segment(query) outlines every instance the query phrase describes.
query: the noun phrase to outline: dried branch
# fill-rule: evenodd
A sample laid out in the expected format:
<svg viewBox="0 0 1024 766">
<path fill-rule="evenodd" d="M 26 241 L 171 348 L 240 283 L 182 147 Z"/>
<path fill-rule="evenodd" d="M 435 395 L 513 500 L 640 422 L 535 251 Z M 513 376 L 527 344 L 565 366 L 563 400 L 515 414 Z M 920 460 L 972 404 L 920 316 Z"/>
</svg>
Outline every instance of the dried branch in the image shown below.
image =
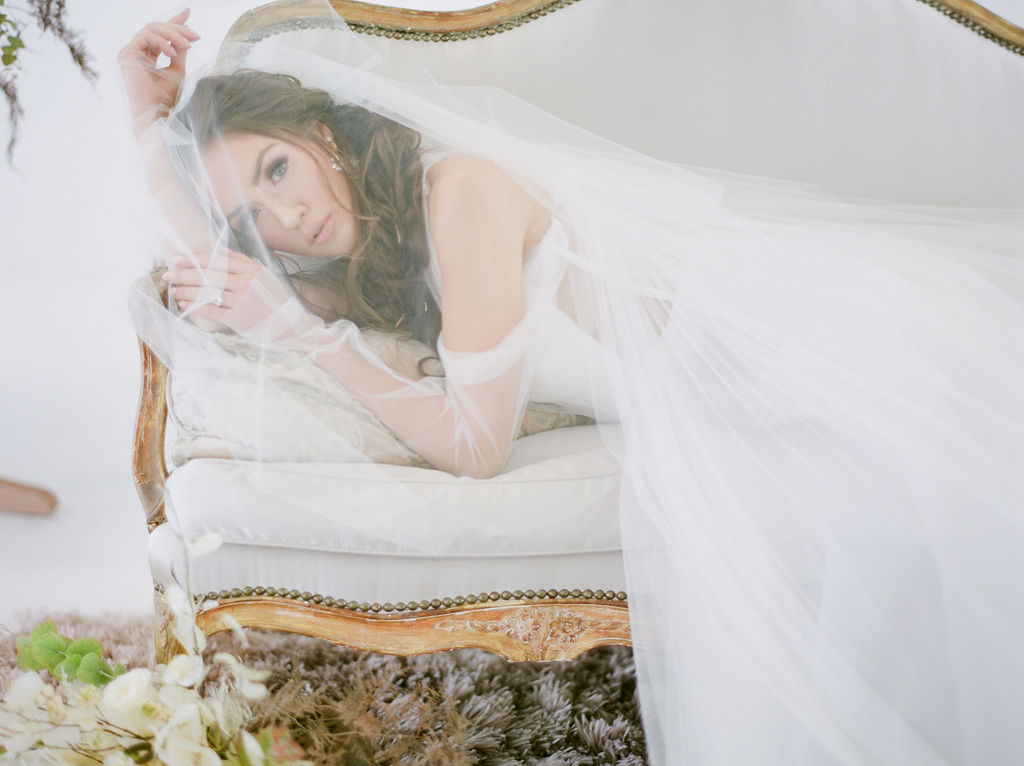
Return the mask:
<svg viewBox="0 0 1024 766">
<path fill-rule="evenodd" d="M 8 119 L 10 126 L 10 137 L 7 147 L 8 163 L 12 160 L 14 148 L 18 139 L 20 124 L 25 112 L 18 98 L 17 79 L 20 72 L 19 52 L 25 47 L 22 38 L 22 22 L 12 17 L 10 11 L 28 12 L 34 22 L 43 33 L 50 34 L 64 43 L 74 63 L 86 79 L 93 83 L 99 75 L 91 65 L 91 58 L 77 33 L 66 26 L 66 0 L 27 0 L 27 9 L 0 0 L 0 52 L 2 56 L 2 68 L 0 72 L 0 87 L 8 105 Z"/>
</svg>

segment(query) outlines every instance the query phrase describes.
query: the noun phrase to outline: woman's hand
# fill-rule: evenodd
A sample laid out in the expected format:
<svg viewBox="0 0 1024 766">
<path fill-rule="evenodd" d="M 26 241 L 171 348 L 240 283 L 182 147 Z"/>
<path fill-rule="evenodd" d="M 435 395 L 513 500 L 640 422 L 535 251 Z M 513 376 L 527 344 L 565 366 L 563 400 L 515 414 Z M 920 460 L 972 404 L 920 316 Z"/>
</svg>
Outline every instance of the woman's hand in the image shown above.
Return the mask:
<svg viewBox="0 0 1024 766">
<path fill-rule="evenodd" d="M 209 252 L 199 252 L 176 257 L 162 278 L 170 283 L 170 295 L 186 316 L 204 326 L 230 330 L 249 339 L 264 343 L 294 340 L 322 324 L 321 320 L 308 313 L 291 289 L 276 275 L 244 254 L 229 250 L 220 249 Z"/>
<path fill-rule="evenodd" d="M 199 39 L 199 35 L 184 24 L 191 12 L 187 9 L 164 22 L 152 22 L 143 27 L 118 54 L 118 60 L 126 86 L 133 123 L 138 136 L 156 119 L 166 114 L 175 104 L 181 83 L 185 75 L 186 54 L 192 43 Z M 170 61 L 167 67 L 157 68 L 157 59 L 164 53 Z"/>
</svg>

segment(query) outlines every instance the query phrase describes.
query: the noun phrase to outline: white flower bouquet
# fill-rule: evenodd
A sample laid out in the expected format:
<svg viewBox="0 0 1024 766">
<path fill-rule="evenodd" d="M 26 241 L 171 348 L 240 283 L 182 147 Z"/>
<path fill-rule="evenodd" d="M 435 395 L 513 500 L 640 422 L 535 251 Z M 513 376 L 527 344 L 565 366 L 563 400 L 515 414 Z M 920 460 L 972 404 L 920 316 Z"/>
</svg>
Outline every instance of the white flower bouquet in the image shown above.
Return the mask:
<svg viewBox="0 0 1024 766">
<path fill-rule="evenodd" d="M 98 764 L 116 766 L 147 763 L 153 766 L 219 766 L 225 763 L 241 766 L 280 766 L 284 764 L 308 764 L 286 730 L 266 729 L 252 734 L 245 726 L 252 718 L 249 702 L 266 696 L 266 672 L 250 669 L 232 654 L 217 653 L 209 665 L 200 656 L 206 641 L 189 617 L 190 610 L 176 609 L 175 632 L 187 652 L 154 669 L 112 666 L 103 657 L 103 645 L 93 639 L 75 640 L 58 634 L 54 622 L 45 622 L 17 641 L 19 666 L 25 671 L 12 680 L 0 705 L 0 764 Z M 227 670 L 218 680 L 203 684 L 215 664 Z M 185 593 L 174 593 L 171 602 L 183 600 Z"/>
</svg>

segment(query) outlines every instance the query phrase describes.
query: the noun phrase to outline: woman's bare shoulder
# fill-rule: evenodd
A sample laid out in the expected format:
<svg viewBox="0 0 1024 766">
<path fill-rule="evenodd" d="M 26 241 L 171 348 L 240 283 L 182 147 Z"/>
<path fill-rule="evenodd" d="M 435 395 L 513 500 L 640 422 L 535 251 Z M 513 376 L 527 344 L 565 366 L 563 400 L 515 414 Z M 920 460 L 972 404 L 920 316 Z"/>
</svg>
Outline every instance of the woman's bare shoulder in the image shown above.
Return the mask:
<svg viewBox="0 0 1024 766">
<path fill-rule="evenodd" d="M 445 231 L 454 228 L 464 229 L 476 227 L 489 233 L 491 237 L 507 237 L 511 246 L 508 251 L 522 255 L 524 241 L 530 239 L 534 229 L 543 230 L 546 226 L 547 210 L 520 186 L 496 163 L 486 158 L 472 155 L 456 155 L 439 160 L 427 171 L 427 180 L 430 187 L 429 211 L 431 228 L 441 238 L 445 238 Z"/>
<path fill-rule="evenodd" d="M 452 155 L 437 161 L 428 169 L 426 177 L 433 191 L 439 186 L 452 186 L 466 184 L 475 184 L 511 181 L 495 162 L 483 157 L 474 155 Z"/>
</svg>

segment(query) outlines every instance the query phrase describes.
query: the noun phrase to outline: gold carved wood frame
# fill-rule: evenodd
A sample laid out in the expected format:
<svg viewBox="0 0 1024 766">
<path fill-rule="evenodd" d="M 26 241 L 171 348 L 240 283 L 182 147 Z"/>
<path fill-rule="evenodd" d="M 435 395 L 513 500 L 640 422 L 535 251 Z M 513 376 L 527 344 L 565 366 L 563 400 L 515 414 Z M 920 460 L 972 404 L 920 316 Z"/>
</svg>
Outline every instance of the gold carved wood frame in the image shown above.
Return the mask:
<svg viewBox="0 0 1024 766">
<path fill-rule="evenodd" d="M 349 0 L 329 0 L 335 11 L 354 31 L 383 37 L 440 42 L 485 37 L 511 30 L 573 4 L 579 0 L 503 0 L 460 11 L 417 11 Z M 305 17 L 321 15 L 324 4 L 315 0 L 278 0 L 245 13 L 229 30 L 227 38 L 238 38 L 264 34 Z"/>
<path fill-rule="evenodd" d="M 511 30 L 573 4 L 579 0 L 504 0 L 459 11 L 417 11 L 349 0 L 329 0 L 335 11 L 355 31 L 383 37 L 443 42 L 490 36 Z M 942 13 L 954 21 L 1014 53 L 1024 56 L 1024 28 L 999 16 L 973 0 L 918 0 Z M 244 37 L 248 35 L 261 34 L 274 27 L 296 21 L 299 17 L 317 14 L 324 4 L 308 0 L 279 0 L 255 9 L 242 16 L 228 33 L 228 37 Z"/>
</svg>

